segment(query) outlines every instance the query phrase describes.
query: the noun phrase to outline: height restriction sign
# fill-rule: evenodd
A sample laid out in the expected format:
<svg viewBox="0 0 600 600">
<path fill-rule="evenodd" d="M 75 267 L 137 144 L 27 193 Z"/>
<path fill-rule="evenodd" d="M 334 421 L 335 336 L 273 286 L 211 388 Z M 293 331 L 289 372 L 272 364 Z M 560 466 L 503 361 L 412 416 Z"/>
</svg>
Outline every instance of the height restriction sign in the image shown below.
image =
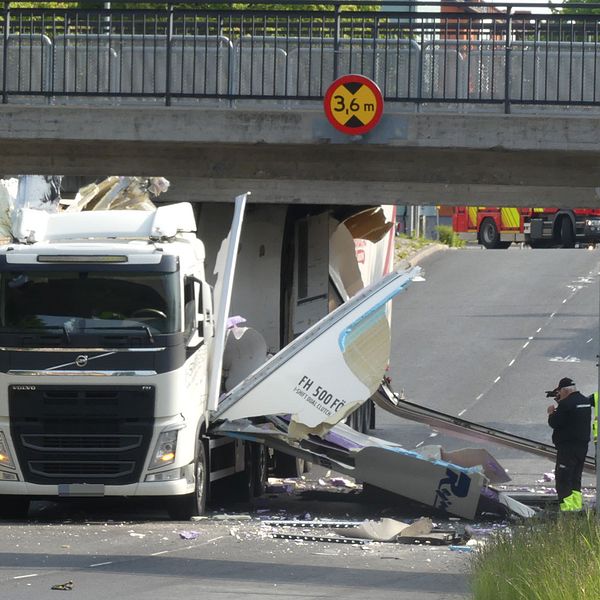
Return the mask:
<svg viewBox="0 0 600 600">
<path fill-rule="evenodd" d="M 383 97 L 377 84 L 365 76 L 354 74 L 349 74 L 336 79 L 327 90 L 324 102 L 324 108 L 328 119 L 335 128 L 344 133 L 352 135 L 359 135 L 367 132 L 374 128 L 379 121 L 383 111 Z"/>
</svg>

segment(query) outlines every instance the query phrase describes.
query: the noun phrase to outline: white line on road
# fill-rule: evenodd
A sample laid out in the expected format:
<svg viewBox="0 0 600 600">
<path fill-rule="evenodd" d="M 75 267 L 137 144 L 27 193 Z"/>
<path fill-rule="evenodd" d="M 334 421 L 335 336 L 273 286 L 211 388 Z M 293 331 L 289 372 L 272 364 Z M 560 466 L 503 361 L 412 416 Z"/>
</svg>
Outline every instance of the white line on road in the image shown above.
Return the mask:
<svg viewBox="0 0 600 600">
<path fill-rule="evenodd" d="M 593 338 L 589 338 L 591 339 L 587 340 L 586 344 L 592 342 L 593 340 Z"/>
<path fill-rule="evenodd" d="M 476 401 L 480 400 L 483 396 L 484 394 L 483 393 L 479 394 L 476 398 Z"/>
<path fill-rule="evenodd" d="M 509 366 L 511 366 L 515 363 L 515 359 L 512 359 L 509 363 L 508 367 Z"/>
<path fill-rule="evenodd" d="M 541 327 L 537 329 L 536 333 L 540 333 L 542 329 Z"/>
<path fill-rule="evenodd" d="M 458 413 L 458 415 L 459 417 L 463 415 L 466 411 L 468 409 L 464 409 Z"/>
<path fill-rule="evenodd" d="M 417 448 L 421 446 L 421 444 L 422 446 L 424 442 L 422 441 L 420 442 L 416 445 Z"/>
<path fill-rule="evenodd" d="M 529 345 L 530 342 L 529 341 L 525 343 L 522 347 L 525 348 Z"/>
<path fill-rule="evenodd" d="M 30 574 L 18 576 L 13 577 L 13 579 L 21 579 L 34 577 L 39 575 L 36 573 L 32 573 L 34 574 Z"/>
<path fill-rule="evenodd" d="M 497 383 L 501 378 L 499 375 L 494 381 L 494 383 Z"/>
<path fill-rule="evenodd" d="M 535 338 L 533 336 L 529 336 L 528 339 L 528 340 L 532 340 Z"/>
<path fill-rule="evenodd" d="M 113 564 L 112 561 L 108 561 L 108 562 L 97 563 L 89 565 L 89 567 L 95 567 L 108 565 Z"/>
<path fill-rule="evenodd" d="M 567 299 L 563 299 L 562 304 L 563 302 L 563 304 L 567 302 Z"/>
<path fill-rule="evenodd" d="M 550 314 L 550 318 L 553 318 L 555 316 L 556 312 L 554 312 Z"/>
</svg>

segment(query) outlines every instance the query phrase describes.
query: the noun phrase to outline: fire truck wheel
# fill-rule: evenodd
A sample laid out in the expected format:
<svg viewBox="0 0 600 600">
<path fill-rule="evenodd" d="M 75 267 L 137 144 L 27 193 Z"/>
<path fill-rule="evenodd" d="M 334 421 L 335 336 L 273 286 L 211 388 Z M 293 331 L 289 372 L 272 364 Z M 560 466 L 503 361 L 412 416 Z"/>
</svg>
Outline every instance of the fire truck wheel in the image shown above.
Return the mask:
<svg viewBox="0 0 600 600">
<path fill-rule="evenodd" d="M 168 500 L 168 512 L 170 517 L 175 520 L 189 520 L 193 517 L 202 515 L 205 512 L 208 494 L 209 484 L 208 454 L 206 445 L 202 439 L 198 444 L 198 450 L 195 465 L 195 489 L 193 493 L 189 494 L 170 497 Z"/>
<path fill-rule="evenodd" d="M 502 247 L 500 240 L 500 235 L 493 219 L 489 218 L 485 218 L 480 225 L 479 234 L 480 241 L 483 246 L 488 249 L 496 249 Z"/>
<path fill-rule="evenodd" d="M 561 244 L 563 248 L 573 248 L 575 244 L 575 236 L 572 225 L 571 220 L 567 217 L 563 217 L 560 226 L 560 230 Z"/>
</svg>

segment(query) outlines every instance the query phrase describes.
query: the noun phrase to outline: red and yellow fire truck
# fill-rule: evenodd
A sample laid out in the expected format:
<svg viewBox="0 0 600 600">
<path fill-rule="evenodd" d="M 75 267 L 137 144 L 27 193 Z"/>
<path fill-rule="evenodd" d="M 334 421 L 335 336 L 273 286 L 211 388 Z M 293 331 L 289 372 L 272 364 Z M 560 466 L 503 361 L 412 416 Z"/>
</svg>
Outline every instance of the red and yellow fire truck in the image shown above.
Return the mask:
<svg viewBox="0 0 600 600">
<path fill-rule="evenodd" d="M 566 248 L 574 247 L 577 243 L 594 244 L 600 242 L 600 209 L 521 208 L 502 207 L 455 206 L 453 210 L 452 221 L 454 230 L 465 240 L 477 241 L 487 248 L 506 248 L 513 242 L 524 242 L 534 247 L 543 247 L 560 246 Z"/>
</svg>

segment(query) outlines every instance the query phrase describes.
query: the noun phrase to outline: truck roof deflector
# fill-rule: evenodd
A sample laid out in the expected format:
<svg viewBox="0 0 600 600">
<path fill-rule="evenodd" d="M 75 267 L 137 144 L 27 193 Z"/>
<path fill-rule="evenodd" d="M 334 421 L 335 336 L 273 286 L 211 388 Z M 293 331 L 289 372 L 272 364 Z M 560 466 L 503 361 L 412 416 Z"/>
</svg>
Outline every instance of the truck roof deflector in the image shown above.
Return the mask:
<svg viewBox="0 0 600 600">
<path fill-rule="evenodd" d="M 372 395 L 380 383 L 389 362 L 390 344 L 390 328 L 385 313 L 385 304 L 408 285 L 421 271 L 417 267 L 405 272 L 394 272 L 360 292 L 310 328 L 229 392 L 222 397 L 214 416 L 218 419 L 233 420 L 243 418 L 291 413 L 290 435 L 299 438 L 312 434 L 322 435 L 332 426 L 340 421 Z"/>
</svg>

